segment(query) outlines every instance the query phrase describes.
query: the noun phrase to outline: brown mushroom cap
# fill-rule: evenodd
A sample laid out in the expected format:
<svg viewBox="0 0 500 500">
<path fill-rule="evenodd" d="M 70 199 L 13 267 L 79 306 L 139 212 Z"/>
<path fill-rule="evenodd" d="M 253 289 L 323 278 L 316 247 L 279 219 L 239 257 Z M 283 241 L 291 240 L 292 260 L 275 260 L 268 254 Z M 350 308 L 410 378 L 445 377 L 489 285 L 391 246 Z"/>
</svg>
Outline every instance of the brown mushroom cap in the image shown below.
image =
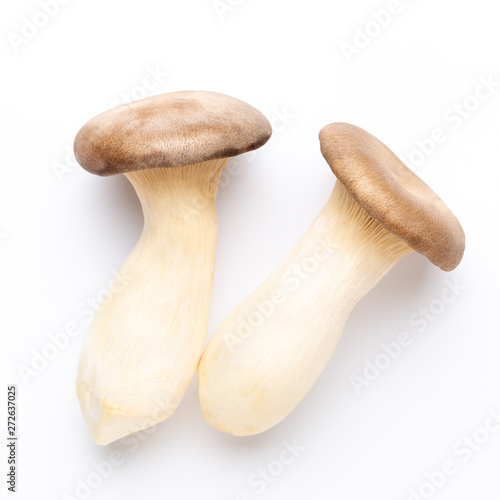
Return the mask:
<svg viewBox="0 0 500 500">
<path fill-rule="evenodd" d="M 74 148 L 76 159 L 82 167 L 92 173 L 103 176 L 147 169 L 184 166 L 210 160 L 231 157 L 259 148 L 267 142 L 272 132 L 271 125 L 262 113 L 244 102 L 226 95 L 205 91 L 181 91 L 155 96 L 117 107 L 95 117 L 80 129 L 75 139 Z"/>
<path fill-rule="evenodd" d="M 453 270 L 461 261 L 465 247 L 465 236 L 461 224 L 443 201 L 388 148 L 376 138 L 361 128 L 345 123 L 334 123 L 324 127 L 319 134 L 321 151 L 335 175 L 363 208 L 381 225 L 407 243 L 411 248 L 427 257 L 430 261 L 445 271 Z"/>
</svg>

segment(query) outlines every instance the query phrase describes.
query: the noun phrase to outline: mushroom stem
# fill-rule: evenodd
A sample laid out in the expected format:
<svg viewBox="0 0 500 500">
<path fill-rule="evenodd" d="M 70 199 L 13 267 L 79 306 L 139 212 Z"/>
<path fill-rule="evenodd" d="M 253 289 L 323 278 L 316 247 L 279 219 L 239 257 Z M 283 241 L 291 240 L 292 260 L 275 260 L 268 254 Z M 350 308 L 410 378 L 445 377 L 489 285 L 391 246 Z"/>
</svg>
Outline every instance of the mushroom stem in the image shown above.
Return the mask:
<svg viewBox="0 0 500 500">
<path fill-rule="evenodd" d="M 139 196 L 144 214 L 144 229 L 138 242 L 118 274 L 128 283 L 122 292 L 113 294 L 119 288 L 116 283 L 111 285 L 106 304 L 101 304 L 85 339 L 78 368 L 77 391 L 81 406 L 92 437 L 98 443 L 104 445 L 131 433 L 151 426 L 170 417 L 179 404 L 193 376 L 203 348 L 207 329 L 217 236 L 217 218 L 215 202 L 218 181 L 228 159 L 221 159 L 182 167 L 141 170 L 126 174 Z"/>
<path fill-rule="evenodd" d="M 395 264 L 399 259 L 413 251 L 405 242 L 384 228 L 363 209 L 341 183 L 337 182 L 328 202 L 303 236 L 270 277 L 233 311 L 220 327 L 207 347 L 199 364 L 200 398 L 204 417 L 216 428 L 237 435 L 250 435 L 262 432 L 275 425 L 291 412 L 311 388 L 335 351 L 350 312 L 356 304 Z"/>
</svg>

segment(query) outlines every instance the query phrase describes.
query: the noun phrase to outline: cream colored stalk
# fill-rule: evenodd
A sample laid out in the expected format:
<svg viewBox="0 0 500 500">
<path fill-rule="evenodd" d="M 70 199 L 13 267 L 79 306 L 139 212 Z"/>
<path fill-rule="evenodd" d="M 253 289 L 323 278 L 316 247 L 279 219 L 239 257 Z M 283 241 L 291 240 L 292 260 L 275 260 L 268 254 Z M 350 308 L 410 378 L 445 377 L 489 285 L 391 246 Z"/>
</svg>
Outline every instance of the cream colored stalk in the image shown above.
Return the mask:
<svg viewBox="0 0 500 500">
<path fill-rule="evenodd" d="M 350 312 L 356 304 L 395 264 L 399 259 L 413 251 L 406 243 L 380 225 L 358 204 L 341 183 L 337 182 L 330 199 L 304 235 L 271 276 L 232 312 L 217 331 L 205 351 L 199 366 L 200 401 L 204 417 L 216 428 L 237 435 L 250 435 L 265 431 L 286 417 L 307 393 L 322 372 L 335 350 Z"/>
<path fill-rule="evenodd" d="M 110 294 L 111 300 L 98 311 L 86 336 L 78 367 L 77 392 L 83 413 L 92 437 L 97 443 L 104 445 L 131 433 L 151 426 L 171 416 L 179 404 L 192 378 L 202 351 L 206 334 L 213 279 L 214 261 L 217 236 L 216 191 L 221 172 L 227 162 L 226 158 L 187 166 L 134 171 L 125 174 L 136 190 L 144 213 L 144 229 L 136 246 L 123 265 L 120 274 L 127 282 L 126 288 L 118 294 Z"/>
</svg>

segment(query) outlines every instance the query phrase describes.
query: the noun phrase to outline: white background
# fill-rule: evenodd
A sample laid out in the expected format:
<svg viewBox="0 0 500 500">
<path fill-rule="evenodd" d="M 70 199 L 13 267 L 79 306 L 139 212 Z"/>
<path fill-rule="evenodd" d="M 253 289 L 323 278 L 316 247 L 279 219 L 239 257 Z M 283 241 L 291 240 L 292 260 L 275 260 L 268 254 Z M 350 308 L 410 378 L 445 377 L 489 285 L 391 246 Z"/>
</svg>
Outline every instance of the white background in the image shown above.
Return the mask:
<svg viewBox="0 0 500 500">
<path fill-rule="evenodd" d="M 390 1 L 223 0 L 218 13 L 211 0 L 184 1 L 70 0 L 24 44 L 14 37 L 41 9 L 36 0 L 2 2 L 0 55 L 1 59 L 0 293 L 2 353 L 2 435 L 6 434 L 5 404 L 7 384 L 19 384 L 18 499 L 84 498 L 76 485 L 91 478 L 90 499 L 214 499 L 221 500 L 321 498 L 403 500 L 421 488 L 422 498 L 499 500 L 500 432 L 481 430 L 490 412 L 500 409 L 499 268 L 498 246 L 500 126 L 500 87 L 479 103 L 472 98 L 482 77 L 500 82 L 498 13 L 492 0 L 461 1 L 401 0 L 399 10 L 382 29 L 370 23 L 371 36 L 349 61 L 340 44 L 362 42 L 360 32 Z M 98 178 L 75 166 L 68 152 L 78 128 L 94 115 L 133 95 L 160 93 L 186 89 L 205 89 L 230 94 L 258 107 L 274 123 L 274 138 L 252 158 L 239 157 L 240 170 L 218 192 L 219 238 L 208 339 L 233 308 L 269 275 L 327 201 L 335 179 L 320 153 L 317 133 L 327 123 L 344 120 L 369 130 L 405 159 L 439 127 L 447 136 L 415 170 L 444 199 L 464 225 L 468 246 L 461 266 L 448 275 L 417 254 L 406 257 L 355 307 L 333 360 L 307 397 L 284 422 L 264 434 L 240 439 L 215 430 L 201 418 L 195 379 L 176 414 L 146 439 L 100 447 L 89 439 L 74 391 L 76 365 L 87 322 L 80 305 L 104 289 L 138 239 L 143 219 L 136 195 L 124 177 Z M 380 343 L 393 341 L 404 330 L 414 341 L 358 395 L 351 382 L 382 352 Z M 46 366 L 24 381 L 19 372 L 72 322 L 81 330 Z M 440 488 L 426 487 L 426 475 L 439 469 L 446 460 L 454 463 L 454 472 Z M 122 458 L 107 479 L 96 479 L 93 463 L 107 461 L 115 450 Z M 282 470 L 277 462 L 285 444 L 295 442 L 304 450 Z M 450 304 L 439 302 L 448 280 L 462 287 Z M 460 443 L 468 434 L 486 442 L 469 455 Z M 271 467 L 271 482 L 256 488 L 253 474 Z M 154 70 L 164 74 L 146 91 L 141 88 L 147 73 Z M 467 118 L 451 120 L 464 100 L 471 109 Z M 7 448 L 1 445 L 0 470 L 6 472 Z M 438 312 L 422 321 L 423 307 Z"/>
</svg>

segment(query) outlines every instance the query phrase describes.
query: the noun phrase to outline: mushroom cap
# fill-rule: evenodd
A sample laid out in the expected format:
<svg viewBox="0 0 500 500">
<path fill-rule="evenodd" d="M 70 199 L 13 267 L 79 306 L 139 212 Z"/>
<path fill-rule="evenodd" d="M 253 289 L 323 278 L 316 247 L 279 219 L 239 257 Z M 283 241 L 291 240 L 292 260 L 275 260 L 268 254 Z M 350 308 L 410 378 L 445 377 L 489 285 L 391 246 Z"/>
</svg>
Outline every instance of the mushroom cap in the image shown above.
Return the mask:
<svg viewBox="0 0 500 500">
<path fill-rule="evenodd" d="M 226 95 L 205 91 L 181 91 L 150 97 L 117 107 L 96 116 L 80 129 L 74 141 L 75 157 L 82 167 L 92 173 L 103 176 L 147 169 L 183 166 L 211 160 L 231 157 L 259 148 L 269 140 L 272 130 L 270 123 L 260 111 L 242 101 Z"/>
<path fill-rule="evenodd" d="M 465 236 L 461 224 L 444 202 L 387 147 L 375 137 L 359 127 L 344 123 L 333 123 L 324 127 L 319 134 L 321 151 L 335 175 L 360 205 L 381 225 L 400 238 L 416 251 L 424 255 L 434 264 L 446 271 L 454 269 L 461 261 L 465 247 Z"/>
</svg>

